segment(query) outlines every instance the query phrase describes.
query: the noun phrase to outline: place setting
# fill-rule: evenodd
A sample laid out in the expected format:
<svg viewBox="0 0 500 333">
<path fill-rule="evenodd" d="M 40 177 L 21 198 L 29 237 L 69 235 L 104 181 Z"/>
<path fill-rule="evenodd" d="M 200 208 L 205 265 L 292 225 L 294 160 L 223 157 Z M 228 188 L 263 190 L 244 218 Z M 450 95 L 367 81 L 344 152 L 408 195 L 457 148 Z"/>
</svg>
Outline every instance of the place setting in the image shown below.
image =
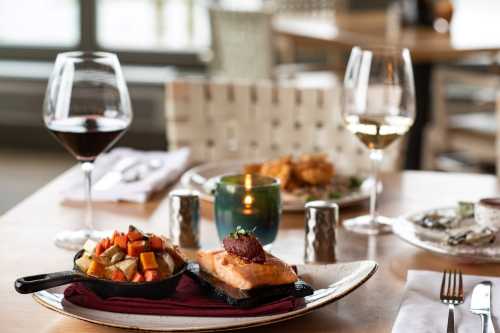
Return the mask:
<svg viewBox="0 0 500 333">
<path fill-rule="evenodd" d="M 222 243 L 220 248 L 209 250 L 197 250 L 196 260 L 190 260 L 179 246 L 173 244 L 171 239 L 160 235 L 145 233 L 131 225 L 126 232 L 114 231 L 112 238 L 105 238 L 97 242 L 89 239 L 75 255 L 72 270 L 24 277 L 15 280 L 15 288 L 20 294 L 32 293 L 35 300 L 42 305 L 61 314 L 102 325 L 151 331 L 213 331 L 266 325 L 302 316 L 316 309 L 341 299 L 366 282 L 377 271 L 377 263 L 368 260 L 335 264 L 319 264 L 322 260 L 334 262 L 335 254 L 333 245 L 326 247 L 331 253 L 320 252 L 314 244 L 304 254 L 306 260 L 315 264 L 289 265 L 263 249 L 271 244 L 276 236 L 277 227 L 259 225 L 259 233 L 244 229 L 239 223 L 246 224 L 253 221 L 247 212 L 241 212 L 239 207 L 232 207 L 233 215 L 225 215 L 217 226 Z M 338 213 L 336 205 L 327 205 L 321 201 L 315 201 L 307 209 L 313 214 L 326 214 L 320 219 L 309 218 L 308 223 L 321 223 L 333 233 Z M 271 216 L 280 210 L 278 200 L 275 206 L 262 206 L 257 202 L 266 196 L 259 183 L 245 195 L 255 195 L 257 203 L 245 209 L 260 209 L 264 215 Z M 190 229 L 181 226 L 172 229 L 186 230 L 175 236 L 180 243 L 193 238 L 197 221 L 188 217 L 197 216 L 195 211 L 175 221 L 184 225 L 190 222 Z M 191 195 L 173 194 L 171 198 L 173 207 L 180 200 L 193 200 Z M 222 201 L 216 209 L 227 210 L 231 199 L 227 195 L 217 199 Z M 324 242 L 329 239 L 320 234 L 316 238 Z M 273 184 L 274 179 L 270 178 L 260 182 L 269 181 Z M 229 224 L 238 225 L 233 229 L 229 229 Z M 279 213 L 274 217 L 279 225 Z M 238 206 L 246 206 L 238 200 Z"/>
<path fill-rule="evenodd" d="M 494 310 L 498 307 L 495 287 L 499 282 L 499 278 L 489 278 L 481 276 L 465 275 L 459 270 L 452 268 L 443 272 L 434 272 L 409 270 L 403 298 L 392 332 L 418 331 L 425 332 L 497 332 L 498 322 Z"/>
<path fill-rule="evenodd" d="M 185 173 L 178 186 L 167 193 L 168 213 L 163 234 L 154 233 L 134 225 L 112 231 L 95 229 L 92 206 L 94 202 L 144 204 L 154 195 L 174 183 L 192 163 L 192 148 L 181 148 L 168 152 L 143 151 L 126 148 L 117 148 L 105 153 L 131 125 L 132 114 L 127 87 L 122 78 L 120 64 L 115 55 L 102 52 L 71 52 L 58 55 L 47 90 L 44 112 L 45 125 L 58 141 L 79 161 L 84 177 L 83 182 L 71 173 L 60 193 L 62 202 L 86 201 L 85 227 L 79 230 L 65 231 L 55 234 L 56 247 L 75 251 L 72 262 L 68 260 L 62 271 L 19 277 L 13 285 L 19 294 L 32 294 L 35 301 L 49 309 L 68 316 L 102 325 L 148 331 L 215 331 L 266 325 L 298 317 L 341 299 L 362 285 L 374 275 L 378 267 L 374 260 L 361 260 L 336 263 L 335 234 L 340 222 L 338 200 L 358 195 L 354 202 L 367 199 L 362 192 L 363 180 L 355 175 L 336 178 L 335 168 L 326 154 L 303 154 L 295 160 L 291 156 L 261 163 L 245 163 L 233 170 L 217 170 L 210 193 L 219 245 L 212 249 L 200 249 L 201 201 L 204 197 L 189 183 L 207 169 L 207 165 L 202 165 Z M 273 253 L 272 246 L 279 232 L 287 195 L 295 196 L 305 212 L 303 250 L 293 263 L 286 263 Z M 113 91 L 112 98 L 102 98 L 102 92 Z M 81 100 L 80 96 L 95 96 Z M 107 82 L 117 81 L 115 87 Z"/>
</svg>

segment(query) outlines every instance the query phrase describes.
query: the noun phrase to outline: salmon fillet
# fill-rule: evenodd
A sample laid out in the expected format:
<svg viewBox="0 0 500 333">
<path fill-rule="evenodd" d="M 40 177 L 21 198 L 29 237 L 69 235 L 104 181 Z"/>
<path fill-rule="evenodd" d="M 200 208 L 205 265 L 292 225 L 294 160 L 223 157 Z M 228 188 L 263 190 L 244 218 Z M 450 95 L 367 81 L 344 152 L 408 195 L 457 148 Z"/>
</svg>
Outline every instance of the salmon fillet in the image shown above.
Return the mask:
<svg viewBox="0 0 500 333">
<path fill-rule="evenodd" d="M 212 250 L 210 251 L 198 251 L 197 258 L 201 269 L 233 287 L 244 290 L 252 289 L 257 287 L 281 285 L 293 283 L 297 281 L 298 277 L 291 267 L 279 259 L 266 252 L 266 259 L 264 263 L 247 262 L 236 256 L 229 254 L 224 250 Z"/>
</svg>

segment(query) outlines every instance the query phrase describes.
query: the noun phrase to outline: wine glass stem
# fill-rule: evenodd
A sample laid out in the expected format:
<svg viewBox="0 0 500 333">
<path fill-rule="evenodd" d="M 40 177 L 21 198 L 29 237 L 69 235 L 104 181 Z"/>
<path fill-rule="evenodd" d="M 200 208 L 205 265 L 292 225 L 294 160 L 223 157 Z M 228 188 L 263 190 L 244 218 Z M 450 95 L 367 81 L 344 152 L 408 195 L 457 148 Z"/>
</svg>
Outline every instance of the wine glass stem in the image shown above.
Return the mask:
<svg viewBox="0 0 500 333">
<path fill-rule="evenodd" d="M 383 154 L 381 150 L 371 150 L 369 155 L 372 162 L 372 172 L 373 186 L 371 187 L 370 198 L 370 220 L 372 224 L 376 223 L 377 217 L 377 212 L 376 208 L 377 200 L 378 178 L 379 168 L 380 163 L 383 157 Z"/>
<path fill-rule="evenodd" d="M 93 230 L 93 215 L 91 190 L 92 188 L 92 171 L 94 167 L 93 162 L 83 162 L 81 165 L 85 178 L 85 194 L 86 208 L 85 223 L 88 230 Z"/>
</svg>

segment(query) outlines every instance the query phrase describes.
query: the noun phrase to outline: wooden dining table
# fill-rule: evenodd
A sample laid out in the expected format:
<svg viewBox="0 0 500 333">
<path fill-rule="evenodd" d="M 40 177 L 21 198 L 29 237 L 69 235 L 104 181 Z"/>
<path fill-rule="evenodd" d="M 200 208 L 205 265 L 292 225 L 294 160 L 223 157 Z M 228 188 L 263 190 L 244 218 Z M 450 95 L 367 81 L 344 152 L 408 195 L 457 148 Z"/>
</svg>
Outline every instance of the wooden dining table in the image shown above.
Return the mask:
<svg viewBox="0 0 500 333">
<path fill-rule="evenodd" d="M 291 46 L 292 50 L 298 48 L 320 49 L 341 59 L 345 63 L 343 56 L 355 46 L 370 48 L 383 46 L 398 48 L 407 47 L 410 51 L 414 70 L 416 97 L 416 119 L 410 132 L 405 167 L 407 169 L 421 169 L 423 131 L 427 123 L 432 120 L 432 69 L 436 65 L 485 54 L 491 56 L 500 51 L 500 40 L 495 16 L 488 15 L 488 5 L 496 5 L 490 9 L 492 14 L 499 5 L 461 1 L 455 9 L 452 25 L 449 33 L 436 32 L 432 27 L 412 26 L 403 27 L 386 11 L 374 10 L 334 13 L 336 15 L 280 14 L 273 17 L 273 29 L 277 36 Z"/>
<path fill-rule="evenodd" d="M 17 205 L 0 218 L 0 301 L 0 332 L 5 333 L 17 332 L 72 333 L 91 332 L 98 333 L 122 331 L 120 329 L 102 326 L 67 317 L 47 309 L 36 303 L 30 295 L 21 295 L 16 293 L 13 286 L 15 278 L 39 273 L 71 269 L 73 252 L 56 248 L 53 242 L 54 235 L 59 231 L 81 227 L 84 214 L 83 204 L 62 203 L 60 193 L 70 178 L 80 171 L 74 167 Z M 446 268 L 460 268 L 467 274 L 494 276 L 500 275 L 500 264 L 464 262 L 454 258 L 432 254 L 406 243 L 392 234 L 369 237 L 350 233 L 339 226 L 337 230 L 337 262 L 347 262 L 370 258 L 378 262 L 379 268 L 375 275 L 361 287 L 336 303 L 327 306 L 300 318 L 264 327 L 248 329 L 257 332 L 335 332 L 351 333 L 358 332 L 385 333 L 391 330 L 403 295 L 406 275 L 409 269 L 440 271 Z M 383 191 L 380 197 L 379 208 L 382 214 L 395 217 L 399 215 L 433 207 L 453 205 L 459 200 L 476 200 L 482 197 L 498 195 L 500 187 L 497 179 L 491 175 L 461 174 L 413 171 L 382 175 Z M 166 233 L 169 225 L 166 191 L 158 194 L 146 204 L 123 203 L 95 203 L 95 226 L 100 229 L 125 229 L 131 223 L 147 231 Z M 277 238 L 273 246 L 273 253 L 292 264 L 303 262 L 304 240 L 304 213 L 286 213 L 283 217 Z M 211 248 L 219 245 L 212 217 L 212 206 L 208 203 L 202 203 L 201 248 Z M 366 213 L 368 205 L 364 205 L 340 209 L 342 219 Z M 443 328 L 446 320 L 447 308 L 443 306 Z"/>
</svg>

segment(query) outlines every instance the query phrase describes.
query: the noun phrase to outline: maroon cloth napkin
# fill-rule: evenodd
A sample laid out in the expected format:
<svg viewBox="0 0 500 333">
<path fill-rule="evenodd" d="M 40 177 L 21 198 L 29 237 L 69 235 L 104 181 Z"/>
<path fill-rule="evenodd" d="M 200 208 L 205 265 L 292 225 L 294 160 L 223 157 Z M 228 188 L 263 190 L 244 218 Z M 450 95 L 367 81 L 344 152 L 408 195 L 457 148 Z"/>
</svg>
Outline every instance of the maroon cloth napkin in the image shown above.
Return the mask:
<svg viewBox="0 0 500 333">
<path fill-rule="evenodd" d="M 65 299 L 74 304 L 81 306 L 105 311 L 121 313 L 163 315 L 192 316 L 223 317 L 238 317 L 268 315 L 288 312 L 304 305 L 304 301 L 300 298 L 288 297 L 256 307 L 243 309 L 229 305 L 222 300 L 211 298 L 204 293 L 197 283 L 185 274 L 181 279 L 177 287 L 176 293 L 170 297 L 162 300 L 151 300 L 136 298 L 132 298 L 114 297 L 106 299 L 102 299 L 80 283 L 71 284 L 64 292 Z"/>
</svg>

